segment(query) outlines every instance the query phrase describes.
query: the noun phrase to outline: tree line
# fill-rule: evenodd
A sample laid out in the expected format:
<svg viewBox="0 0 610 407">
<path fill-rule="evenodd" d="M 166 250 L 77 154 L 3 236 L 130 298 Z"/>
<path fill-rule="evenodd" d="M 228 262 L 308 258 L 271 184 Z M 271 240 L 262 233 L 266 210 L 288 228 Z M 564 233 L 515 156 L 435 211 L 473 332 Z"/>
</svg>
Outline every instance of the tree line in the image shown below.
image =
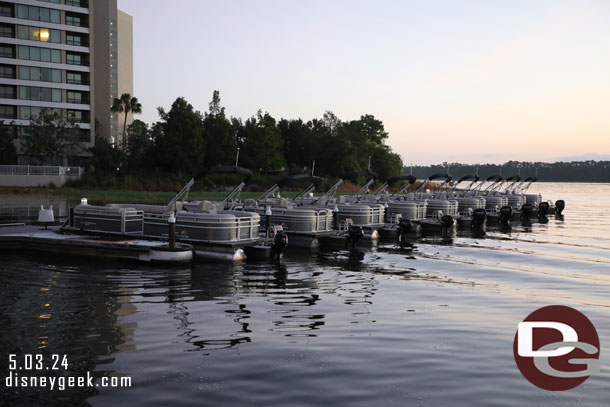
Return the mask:
<svg viewBox="0 0 610 407">
<path fill-rule="evenodd" d="M 381 177 L 385 178 L 400 174 L 402 170 L 402 160 L 385 143 L 388 135 L 382 122 L 371 115 L 362 115 L 359 120 L 343 121 L 331 112 L 324 113 L 323 117 L 305 122 L 301 119 L 283 119 L 277 120 L 268 113 L 260 110 L 253 116 L 245 120 L 228 116 L 221 102 L 219 92 L 215 90 L 207 111 L 201 113 L 182 97 L 177 98 L 168 109 L 158 108 L 159 120 L 150 125 L 140 120 L 134 120 L 126 129 L 126 145 L 122 148 L 115 148 L 102 138 L 98 138 L 91 152 L 93 156 L 90 163 L 98 173 L 116 173 L 117 169 L 128 174 L 147 174 L 156 173 L 171 174 L 181 179 L 206 174 L 212 167 L 234 165 L 239 151 L 239 165 L 264 176 L 307 172 L 324 177 L 341 177 L 351 172 L 368 170 L 369 165 Z"/>
<path fill-rule="evenodd" d="M 550 182 L 610 182 L 610 161 L 600 161 L 591 160 L 587 161 L 559 162 L 550 163 L 538 162 L 509 161 L 503 164 L 479 164 L 445 163 L 428 166 L 405 167 L 404 172 L 412 174 L 418 178 L 425 178 L 436 173 L 449 173 L 456 179 L 468 174 L 478 174 L 482 177 L 493 175 L 500 175 L 504 177 L 519 175 L 523 178 L 536 176 L 539 181 Z"/>
<path fill-rule="evenodd" d="M 120 181 L 127 177 L 142 179 L 153 177 L 180 180 L 203 175 L 212 167 L 235 164 L 236 156 L 239 148 L 239 165 L 249 169 L 265 178 L 281 175 L 315 171 L 315 175 L 334 178 L 370 168 L 382 178 L 400 174 L 402 170 L 402 160 L 385 143 L 388 137 L 382 122 L 369 113 L 356 120 L 343 121 L 331 112 L 324 113 L 323 117 L 305 121 L 301 119 L 276 119 L 267 112 L 260 111 L 245 120 L 229 116 L 222 105 L 219 92 L 215 90 L 207 109 L 203 113 L 197 110 L 183 97 L 176 98 L 169 109 L 157 108 L 159 120 L 150 125 L 140 120 L 135 120 L 127 127 L 127 113 L 141 113 L 142 107 L 135 97 L 124 95 L 115 99 L 110 109 L 113 113 L 124 114 L 121 142 L 114 146 L 105 138 L 97 135 L 95 145 L 84 154 L 78 150 L 79 133 L 72 120 L 66 121 L 55 112 L 43 110 L 37 118 L 32 118 L 27 137 L 20 137 L 22 154 L 44 157 L 68 157 L 73 164 L 80 154 L 80 164 L 92 170 L 85 182 L 101 184 L 104 178 L 112 180 L 112 186 L 122 186 Z M 17 163 L 17 154 L 12 137 L 7 131 L 7 125 L 0 127 L 0 161 L 5 164 Z"/>
</svg>

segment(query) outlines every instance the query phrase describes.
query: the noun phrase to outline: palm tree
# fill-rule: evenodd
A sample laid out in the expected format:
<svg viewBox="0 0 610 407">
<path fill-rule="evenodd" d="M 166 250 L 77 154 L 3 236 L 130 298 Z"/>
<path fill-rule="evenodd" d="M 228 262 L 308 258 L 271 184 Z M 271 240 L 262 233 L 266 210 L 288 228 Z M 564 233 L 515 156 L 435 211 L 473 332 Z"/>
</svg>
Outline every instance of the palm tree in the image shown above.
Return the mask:
<svg viewBox="0 0 610 407">
<path fill-rule="evenodd" d="M 129 113 L 136 114 L 142 113 L 142 105 L 138 101 L 137 97 L 133 97 L 128 93 L 124 93 L 118 98 L 114 98 L 111 108 L 112 113 L 125 113 L 123 131 L 123 153 L 126 154 L 127 140 L 126 128 L 127 126 L 127 117 Z"/>
</svg>

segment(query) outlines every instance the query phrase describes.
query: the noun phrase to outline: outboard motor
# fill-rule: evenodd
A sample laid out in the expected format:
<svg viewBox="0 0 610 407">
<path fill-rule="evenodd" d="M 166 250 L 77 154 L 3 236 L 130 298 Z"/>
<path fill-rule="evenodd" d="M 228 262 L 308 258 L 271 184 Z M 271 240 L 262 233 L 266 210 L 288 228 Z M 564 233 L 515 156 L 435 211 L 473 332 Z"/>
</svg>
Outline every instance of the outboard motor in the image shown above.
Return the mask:
<svg viewBox="0 0 610 407">
<path fill-rule="evenodd" d="M 288 237 L 282 229 L 276 232 L 274 237 L 272 251 L 272 259 L 279 259 L 281 255 L 287 246 L 288 244 Z"/>
<path fill-rule="evenodd" d="M 541 202 L 538 207 L 538 217 L 541 218 L 546 217 L 546 216 L 549 212 L 549 203 L 547 202 Z"/>
<path fill-rule="evenodd" d="M 529 220 L 531 217 L 533 209 L 532 205 L 525 203 L 527 204 L 523 204 L 521 208 L 521 217 L 520 215 L 521 220 Z"/>
<path fill-rule="evenodd" d="M 499 223 L 504 224 L 505 224 L 509 223 L 512 217 L 512 207 L 507 205 L 500 207 L 500 210 Z"/>
<path fill-rule="evenodd" d="M 561 215 L 563 210 L 565 209 L 565 201 L 563 200 L 557 200 L 555 203 L 556 210 L 555 213 L 557 215 Z"/>
<path fill-rule="evenodd" d="M 413 225 L 410 219 L 401 219 L 399 222 L 398 226 L 399 232 L 398 237 L 400 242 L 402 243 L 406 242 L 408 233 L 412 231 Z"/>
<path fill-rule="evenodd" d="M 481 208 L 477 208 L 473 211 L 472 216 L 472 220 L 471 227 L 474 229 L 479 229 L 483 227 L 485 223 L 486 217 L 486 213 L 485 209 Z"/>
<path fill-rule="evenodd" d="M 362 227 L 358 226 L 350 225 L 348 231 L 348 238 L 346 242 L 346 244 L 349 248 L 353 249 L 356 243 L 363 238 L 364 234 Z"/>
<path fill-rule="evenodd" d="M 447 233 L 450 227 L 452 227 L 454 223 L 454 218 L 450 215 L 444 215 L 440 218 L 441 226 L 441 230 L 444 237 Z"/>
</svg>

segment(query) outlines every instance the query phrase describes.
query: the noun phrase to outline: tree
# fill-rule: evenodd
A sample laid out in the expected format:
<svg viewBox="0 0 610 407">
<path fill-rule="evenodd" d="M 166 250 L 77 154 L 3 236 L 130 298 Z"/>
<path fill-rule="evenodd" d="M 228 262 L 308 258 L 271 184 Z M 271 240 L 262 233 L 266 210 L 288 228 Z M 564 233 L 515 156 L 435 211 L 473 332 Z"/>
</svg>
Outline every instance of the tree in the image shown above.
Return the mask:
<svg viewBox="0 0 610 407">
<path fill-rule="evenodd" d="M 371 164 L 372 170 L 378 174 L 379 179 L 384 181 L 389 179 L 391 177 L 401 174 L 403 167 L 402 161 L 399 155 L 392 152 L 388 146 L 382 145 L 376 145 L 370 150 Z"/>
<path fill-rule="evenodd" d="M 380 145 L 384 144 L 385 141 L 388 137 L 388 133 L 385 131 L 383 123 L 372 115 L 367 114 L 362 116 L 359 121 L 362 128 L 362 131 L 365 136 L 367 141 Z"/>
<path fill-rule="evenodd" d="M 295 120 L 290 120 L 282 119 L 278 124 L 284 144 L 283 152 L 288 165 L 291 171 L 299 172 L 311 167 L 313 160 L 317 158 L 314 154 L 314 144 L 312 141 L 312 131 L 309 123 L 304 123 L 301 119 Z"/>
<path fill-rule="evenodd" d="M 128 142 L 127 156 L 128 168 L 131 170 L 152 167 L 153 163 L 151 158 L 152 154 L 153 144 L 147 124 L 140 120 L 134 120 L 128 127 L 127 131 L 129 135 Z"/>
<path fill-rule="evenodd" d="M 238 133 L 238 138 L 242 144 L 241 146 L 243 161 L 250 169 L 258 169 L 265 173 L 271 170 L 281 170 L 285 164 L 285 160 L 282 152 L 283 142 L 279 128 L 277 127 L 275 119 L 267 113 L 263 114 L 260 109 L 255 116 L 247 120 L 244 125 L 239 128 Z"/>
<path fill-rule="evenodd" d="M 4 122 L 0 120 L 0 164 L 5 165 L 10 165 L 17 164 L 18 159 L 17 150 L 14 143 L 14 137 L 11 133 L 10 128 L 4 125 Z"/>
<path fill-rule="evenodd" d="M 195 111 L 192 105 L 180 96 L 174 102 L 167 113 L 161 106 L 158 110 L 161 120 L 153 125 L 151 135 L 154 145 L 156 162 L 165 170 L 178 173 L 181 177 L 184 172 L 190 176 L 195 176 L 203 167 L 205 144 L 203 133 L 202 115 Z"/>
<path fill-rule="evenodd" d="M 43 109 L 38 117 L 30 117 L 30 125 L 25 128 L 28 133 L 21 138 L 21 143 L 24 153 L 31 156 L 37 157 L 42 161 L 51 162 L 56 165 L 61 165 L 64 157 L 72 157 L 76 156 L 80 149 L 80 130 L 78 126 L 71 117 L 67 122 L 58 111 Z"/>
<path fill-rule="evenodd" d="M 91 157 L 87 159 L 87 164 L 92 166 L 95 172 L 114 172 L 120 165 L 123 160 L 123 155 L 121 150 L 116 148 L 112 145 L 109 142 L 106 138 L 98 135 L 96 137 L 94 146 L 87 150 L 91 153 Z"/>
<path fill-rule="evenodd" d="M 128 141 L 127 124 L 127 118 L 129 113 L 136 114 L 140 114 L 142 111 L 142 106 L 136 97 L 132 97 L 129 93 L 124 93 L 118 98 L 114 98 L 111 108 L 111 113 L 124 113 L 123 136 L 122 145 L 123 143 L 123 154 L 126 154 Z"/>
<path fill-rule="evenodd" d="M 206 142 L 206 167 L 232 163 L 235 155 L 237 145 L 235 135 L 236 129 L 231 122 L 225 115 L 225 108 L 220 106 L 220 100 L 219 91 L 214 90 L 212 100 L 209 104 L 209 110 L 204 115 L 203 121 L 204 135 Z"/>
</svg>

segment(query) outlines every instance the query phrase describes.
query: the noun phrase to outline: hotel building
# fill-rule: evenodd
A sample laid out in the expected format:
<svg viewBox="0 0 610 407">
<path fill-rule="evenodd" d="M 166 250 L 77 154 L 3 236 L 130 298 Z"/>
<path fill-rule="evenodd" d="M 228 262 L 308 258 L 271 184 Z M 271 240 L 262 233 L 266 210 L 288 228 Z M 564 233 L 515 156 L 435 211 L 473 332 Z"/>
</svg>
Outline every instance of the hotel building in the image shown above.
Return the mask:
<svg viewBox="0 0 610 407">
<path fill-rule="evenodd" d="M 65 118 L 74 119 L 80 128 L 80 139 L 83 150 L 94 145 L 97 119 L 97 133 L 113 142 L 117 139 L 119 128 L 117 115 L 111 115 L 110 108 L 113 99 L 123 93 L 133 93 L 132 34 L 132 20 L 130 16 L 117 10 L 117 0 L 17 0 L 13 1 L 0 1 L 0 119 L 7 125 L 14 125 L 17 137 L 27 137 L 31 117 L 36 117 L 43 108 L 56 110 Z M 39 163 L 38 159 L 26 156 L 20 151 L 19 164 Z M 59 164 L 56 156 L 43 159 L 45 164 Z"/>
</svg>

